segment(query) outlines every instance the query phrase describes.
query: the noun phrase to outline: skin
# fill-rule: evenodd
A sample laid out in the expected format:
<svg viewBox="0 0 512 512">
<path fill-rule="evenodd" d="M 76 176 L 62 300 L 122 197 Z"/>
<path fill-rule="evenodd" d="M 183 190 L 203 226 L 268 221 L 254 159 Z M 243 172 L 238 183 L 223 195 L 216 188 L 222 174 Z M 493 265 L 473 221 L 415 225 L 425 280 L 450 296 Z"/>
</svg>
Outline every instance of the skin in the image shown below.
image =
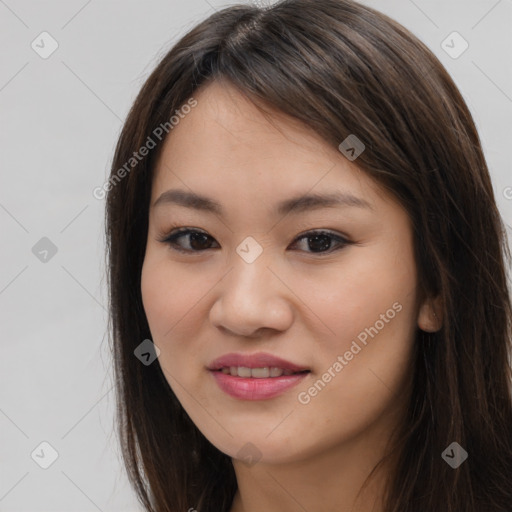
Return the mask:
<svg viewBox="0 0 512 512">
<path fill-rule="evenodd" d="M 167 202 L 150 208 L 149 229 L 140 289 L 154 344 L 160 349 L 159 361 L 168 382 L 191 419 L 211 443 L 232 458 L 239 487 L 230 512 L 380 511 L 385 472 L 379 473 L 356 501 L 357 492 L 385 449 L 393 428 L 401 421 L 409 388 L 413 344 L 417 327 L 431 332 L 440 328 L 438 304 L 432 299 L 420 304 L 410 219 L 406 211 L 369 176 L 302 124 L 274 111 L 271 121 L 229 85 L 213 82 L 193 95 L 199 104 L 175 127 L 165 141 L 154 175 L 151 205 L 168 189 L 177 188 L 202 194 L 222 204 L 222 216 Z M 240 400 L 223 393 L 206 367 L 216 358 L 228 352 L 256 353 L 265 351 L 309 368 L 311 372 L 297 385 L 275 398 L 258 401 Z M 303 193 L 345 191 L 367 201 L 371 207 L 336 206 L 283 215 L 273 213 L 274 204 Z M 355 356 L 306 404 L 298 400 L 299 393 L 306 392 L 348 350 L 361 332 L 374 325 L 396 302 L 402 307 Z M 173 229 L 173 224 L 206 232 L 212 238 L 193 246 L 207 249 L 184 255 L 161 240 Z M 352 243 L 339 247 L 335 239 L 326 239 L 327 253 L 303 234 L 320 228 L 348 238 Z M 246 263 L 235 250 L 248 235 L 256 239 L 264 251 L 253 263 Z M 247 465 L 238 451 L 249 441 L 258 449 L 257 463 Z M 178 246 L 191 250 L 189 235 L 175 241 Z"/>
</svg>

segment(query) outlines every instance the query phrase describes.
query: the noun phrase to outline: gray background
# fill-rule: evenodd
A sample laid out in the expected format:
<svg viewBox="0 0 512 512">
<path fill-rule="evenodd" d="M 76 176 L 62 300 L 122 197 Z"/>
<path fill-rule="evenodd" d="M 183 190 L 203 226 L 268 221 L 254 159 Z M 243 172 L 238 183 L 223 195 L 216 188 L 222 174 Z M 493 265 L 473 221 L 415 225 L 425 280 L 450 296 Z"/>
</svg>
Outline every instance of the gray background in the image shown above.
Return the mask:
<svg viewBox="0 0 512 512">
<path fill-rule="evenodd" d="M 211 0 L 171 0 L 131 1 L 99 0 L 46 1 L 0 0 L 0 160 L 1 164 L 0 213 L 1 238 L 0 297 L 2 352 L 0 363 L 0 511 L 140 511 L 120 463 L 113 425 L 114 398 L 106 333 L 106 294 L 104 274 L 103 201 L 94 198 L 91 191 L 104 183 L 122 122 L 143 81 L 171 44 L 204 17 L 228 3 Z M 437 54 L 460 88 L 476 121 L 491 172 L 499 207 L 506 223 L 512 225 L 512 174 L 509 166 L 512 111 L 512 0 L 433 1 L 425 0 L 364 1 L 405 25 Z M 440 45 L 455 30 L 470 44 L 468 50 L 454 60 Z M 31 249 L 45 236 L 57 247 L 57 254 L 42 262 Z M 50 40 L 41 43 L 40 33 L 47 30 L 60 46 L 45 60 L 31 46 L 32 40 L 48 51 Z M 50 461 L 50 450 L 39 444 L 46 440 L 59 454 L 48 470 L 38 464 Z"/>
</svg>

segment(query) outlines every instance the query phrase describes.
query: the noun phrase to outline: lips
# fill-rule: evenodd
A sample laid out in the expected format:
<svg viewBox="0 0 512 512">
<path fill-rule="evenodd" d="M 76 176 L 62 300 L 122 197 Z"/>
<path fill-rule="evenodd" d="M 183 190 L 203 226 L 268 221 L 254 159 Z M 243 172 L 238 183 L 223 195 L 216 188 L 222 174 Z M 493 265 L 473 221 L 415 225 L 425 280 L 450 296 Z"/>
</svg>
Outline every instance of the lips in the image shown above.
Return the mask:
<svg viewBox="0 0 512 512">
<path fill-rule="evenodd" d="M 266 400 L 279 396 L 289 389 L 295 386 L 310 373 L 309 369 L 278 357 L 263 353 L 251 354 L 253 355 L 235 354 L 227 354 L 213 361 L 208 368 L 220 389 L 232 397 L 241 400 Z"/>
</svg>

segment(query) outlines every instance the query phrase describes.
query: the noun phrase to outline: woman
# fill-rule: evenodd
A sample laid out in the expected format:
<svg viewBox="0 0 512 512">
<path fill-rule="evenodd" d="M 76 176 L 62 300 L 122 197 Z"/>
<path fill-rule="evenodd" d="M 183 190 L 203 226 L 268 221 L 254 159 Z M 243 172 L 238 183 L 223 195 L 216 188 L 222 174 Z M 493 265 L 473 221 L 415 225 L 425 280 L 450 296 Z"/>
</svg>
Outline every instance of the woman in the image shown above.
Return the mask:
<svg viewBox="0 0 512 512">
<path fill-rule="evenodd" d="M 287 0 L 267 9 L 239 5 L 217 12 L 182 38 L 160 62 L 141 90 L 129 114 L 117 146 L 108 187 L 106 219 L 113 346 L 117 379 L 119 426 L 125 464 L 140 499 L 147 511 L 282 511 L 475 512 L 512 510 L 512 412 L 510 350 L 512 312 L 505 265 L 510 258 L 487 167 L 473 120 L 457 88 L 437 58 L 407 30 L 379 12 L 349 0 Z"/>
</svg>

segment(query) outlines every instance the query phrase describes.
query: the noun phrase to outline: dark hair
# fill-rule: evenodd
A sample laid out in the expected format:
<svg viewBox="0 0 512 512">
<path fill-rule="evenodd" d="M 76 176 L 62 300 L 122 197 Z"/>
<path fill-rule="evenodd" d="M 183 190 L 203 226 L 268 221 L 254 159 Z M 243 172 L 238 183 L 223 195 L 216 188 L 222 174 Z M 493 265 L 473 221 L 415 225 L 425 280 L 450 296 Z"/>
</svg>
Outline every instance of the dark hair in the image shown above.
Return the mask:
<svg viewBox="0 0 512 512">
<path fill-rule="evenodd" d="M 263 111 L 284 113 L 304 123 L 336 148 L 351 133 L 367 145 L 356 164 L 391 193 L 411 216 L 420 289 L 423 297 L 442 297 L 443 328 L 434 334 L 416 330 L 413 390 L 405 423 L 400 426 L 393 452 L 398 462 L 396 474 L 390 475 L 386 495 L 386 512 L 510 512 L 512 508 L 512 405 L 510 351 L 512 312 L 505 265 L 511 257 L 481 145 L 471 114 L 452 79 L 432 52 L 400 24 L 372 9 L 350 0 L 284 0 L 269 8 L 236 5 L 215 13 L 186 34 L 162 59 L 143 86 L 129 114 L 116 147 L 107 195 L 106 225 L 112 337 L 115 366 L 119 434 L 125 466 L 139 498 L 149 512 L 182 511 L 193 507 L 200 512 L 228 511 L 237 486 L 231 459 L 211 444 L 193 424 L 169 386 L 158 363 L 145 366 L 134 356 L 134 348 L 151 336 L 141 299 L 141 270 L 145 252 L 152 174 L 162 143 L 119 179 L 119 172 L 160 125 L 169 128 L 169 117 L 212 80 L 224 81 L 235 87 Z M 454 470 L 441 458 L 442 451 L 455 440 L 469 453 L 469 460 Z"/>
</svg>

